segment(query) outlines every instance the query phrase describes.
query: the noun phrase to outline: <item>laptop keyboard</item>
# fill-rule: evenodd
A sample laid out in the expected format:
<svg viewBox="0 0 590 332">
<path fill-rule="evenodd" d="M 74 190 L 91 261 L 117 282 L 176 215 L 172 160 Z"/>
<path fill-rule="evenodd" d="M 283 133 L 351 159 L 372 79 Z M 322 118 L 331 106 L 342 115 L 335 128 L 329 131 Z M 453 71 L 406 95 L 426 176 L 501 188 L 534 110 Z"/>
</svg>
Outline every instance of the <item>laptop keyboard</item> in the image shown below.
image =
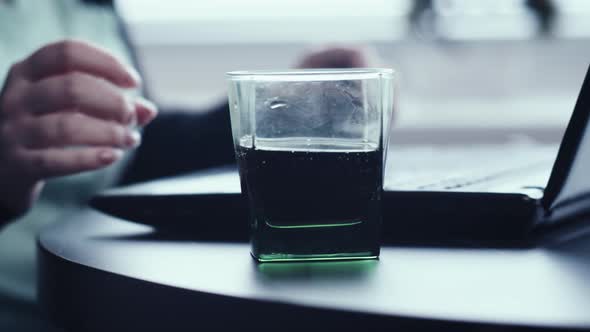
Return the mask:
<svg viewBox="0 0 590 332">
<path fill-rule="evenodd" d="M 553 145 L 513 144 L 493 145 L 486 145 L 467 147 L 431 147 L 391 148 L 387 159 L 385 186 L 387 190 L 426 191 L 478 191 L 507 179 L 518 177 L 529 180 L 531 185 L 542 187 L 546 185 L 558 147 Z"/>
<path fill-rule="evenodd" d="M 495 180 L 512 176 L 516 176 L 524 171 L 528 171 L 540 165 L 544 166 L 548 164 L 547 162 L 540 162 L 535 164 L 528 164 L 521 168 L 508 169 L 487 175 L 473 175 L 469 177 L 452 177 L 429 183 L 420 184 L 419 182 L 415 183 L 417 190 L 431 190 L 435 191 L 444 190 L 453 190 L 462 189 L 466 187 L 490 183 Z"/>
</svg>

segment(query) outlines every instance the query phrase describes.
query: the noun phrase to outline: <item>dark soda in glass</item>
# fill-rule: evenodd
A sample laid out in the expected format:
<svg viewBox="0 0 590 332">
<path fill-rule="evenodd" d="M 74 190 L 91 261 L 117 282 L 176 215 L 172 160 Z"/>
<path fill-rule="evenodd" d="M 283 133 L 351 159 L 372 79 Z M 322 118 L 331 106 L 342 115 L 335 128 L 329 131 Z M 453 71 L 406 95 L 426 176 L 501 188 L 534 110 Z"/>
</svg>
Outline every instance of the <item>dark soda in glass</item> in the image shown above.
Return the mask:
<svg viewBox="0 0 590 332">
<path fill-rule="evenodd" d="M 240 172 L 242 191 L 249 203 L 250 211 L 252 255 L 260 261 L 376 258 L 379 254 L 379 238 L 381 222 L 381 203 L 383 172 L 383 154 L 380 146 L 355 140 L 339 139 L 303 139 L 258 139 L 255 144 L 240 144 L 236 146 L 236 154 Z"/>
</svg>

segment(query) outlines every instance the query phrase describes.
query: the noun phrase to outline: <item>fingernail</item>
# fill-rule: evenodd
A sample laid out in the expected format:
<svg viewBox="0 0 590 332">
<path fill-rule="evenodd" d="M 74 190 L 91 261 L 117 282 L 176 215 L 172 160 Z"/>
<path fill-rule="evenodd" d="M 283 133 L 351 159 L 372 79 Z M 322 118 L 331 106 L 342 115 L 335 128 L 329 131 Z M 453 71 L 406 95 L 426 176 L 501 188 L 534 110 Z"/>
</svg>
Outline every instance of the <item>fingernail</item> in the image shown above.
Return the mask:
<svg viewBox="0 0 590 332">
<path fill-rule="evenodd" d="M 134 68 L 130 66 L 127 67 L 128 71 L 129 75 L 130 75 L 128 83 L 135 85 L 141 85 L 142 81 L 141 77 L 138 71 Z"/>
<path fill-rule="evenodd" d="M 158 112 L 157 106 L 150 101 L 141 97 L 137 97 L 136 101 L 138 108 L 138 116 L 137 123 L 142 126 L 145 125 L 155 118 Z"/>
<path fill-rule="evenodd" d="M 125 146 L 127 147 L 134 148 L 140 145 L 141 141 L 141 135 L 136 131 L 132 131 L 128 133 L 127 134 L 125 140 Z"/>
<path fill-rule="evenodd" d="M 105 149 L 100 151 L 98 156 L 100 160 L 103 164 L 109 164 L 121 158 L 123 154 L 122 150 L 116 149 Z"/>
<path fill-rule="evenodd" d="M 135 105 L 131 98 L 126 98 L 125 112 L 123 118 L 123 124 L 130 126 L 135 126 L 137 122 L 137 121 L 135 113 Z"/>
<path fill-rule="evenodd" d="M 152 102 L 142 97 L 139 97 L 136 99 L 138 103 L 139 103 L 144 107 L 148 109 L 155 114 L 156 113 L 158 112 L 158 109 L 156 105 Z"/>
</svg>

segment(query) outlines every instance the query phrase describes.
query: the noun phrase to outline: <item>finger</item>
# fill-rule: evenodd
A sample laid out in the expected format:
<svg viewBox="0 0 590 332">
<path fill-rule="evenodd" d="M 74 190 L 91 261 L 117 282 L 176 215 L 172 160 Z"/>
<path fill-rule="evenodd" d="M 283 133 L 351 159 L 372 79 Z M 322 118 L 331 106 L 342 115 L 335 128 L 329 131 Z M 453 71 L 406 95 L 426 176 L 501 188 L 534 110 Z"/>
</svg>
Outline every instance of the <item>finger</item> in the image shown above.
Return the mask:
<svg viewBox="0 0 590 332">
<path fill-rule="evenodd" d="M 297 66 L 299 68 L 347 68 L 364 67 L 368 66 L 368 62 L 364 52 L 361 49 L 349 47 L 333 47 L 313 52 L 303 58 Z"/>
<path fill-rule="evenodd" d="M 75 72 L 63 75 L 50 77 L 34 83 L 25 99 L 33 113 L 43 114 L 65 109 L 74 109 L 92 116 L 104 119 L 117 121 L 123 124 L 130 124 L 135 116 L 135 105 L 124 95 L 122 91 L 106 81 L 97 78 L 87 74 Z"/>
<path fill-rule="evenodd" d="M 33 81 L 45 78 L 50 76 L 63 74 L 69 72 L 76 71 L 83 72 L 103 78 L 110 81 L 115 84 L 126 87 L 133 87 L 139 85 L 141 80 L 135 70 L 125 65 L 113 55 L 106 51 L 82 41 L 70 40 L 66 40 L 47 45 L 38 50 L 20 64 L 26 76 Z"/>
<path fill-rule="evenodd" d="M 23 133 L 27 133 L 23 140 L 27 148 L 36 149 L 52 147 L 78 146 L 82 145 L 101 146 L 108 146 L 122 148 L 132 148 L 138 146 L 140 142 L 140 134 L 126 126 L 121 125 L 114 122 L 102 120 L 88 116 L 84 114 L 73 112 L 58 112 L 31 119 L 22 131 Z"/>
<path fill-rule="evenodd" d="M 18 109 L 24 92 L 29 85 L 29 82 L 22 78 L 18 71 L 18 64 L 14 62 L 11 66 L 6 76 L 3 87 L 1 79 L 0 80 L 0 111 L 3 113 L 11 113 Z"/>
<path fill-rule="evenodd" d="M 139 126 L 145 126 L 154 119 L 157 115 L 158 111 L 156 105 L 151 102 L 141 97 L 136 99 L 135 103 L 137 115 L 137 121 Z"/>
<path fill-rule="evenodd" d="M 122 150 L 105 147 L 87 147 L 83 148 L 75 148 L 71 149 L 55 148 L 40 150 L 30 150 L 23 152 L 23 157 L 28 173 L 37 178 L 42 179 L 52 177 L 68 175 L 86 171 L 98 169 L 109 165 L 118 160 L 123 156 Z"/>
</svg>

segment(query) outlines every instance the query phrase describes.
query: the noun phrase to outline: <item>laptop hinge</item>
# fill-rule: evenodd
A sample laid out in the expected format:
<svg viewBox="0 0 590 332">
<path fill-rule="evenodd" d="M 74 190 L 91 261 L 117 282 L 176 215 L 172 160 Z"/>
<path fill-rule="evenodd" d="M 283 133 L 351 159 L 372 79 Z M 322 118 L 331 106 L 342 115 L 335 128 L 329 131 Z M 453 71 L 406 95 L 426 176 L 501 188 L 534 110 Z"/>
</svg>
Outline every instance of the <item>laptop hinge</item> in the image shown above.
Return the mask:
<svg viewBox="0 0 590 332">
<path fill-rule="evenodd" d="M 571 198 L 567 200 L 562 201 L 557 204 L 549 210 L 545 210 L 545 214 L 541 219 L 541 224 L 553 224 L 562 221 L 571 219 L 576 217 L 583 216 L 590 214 L 590 193 L 585 193 L 585 194 Z"/>
</svg>

